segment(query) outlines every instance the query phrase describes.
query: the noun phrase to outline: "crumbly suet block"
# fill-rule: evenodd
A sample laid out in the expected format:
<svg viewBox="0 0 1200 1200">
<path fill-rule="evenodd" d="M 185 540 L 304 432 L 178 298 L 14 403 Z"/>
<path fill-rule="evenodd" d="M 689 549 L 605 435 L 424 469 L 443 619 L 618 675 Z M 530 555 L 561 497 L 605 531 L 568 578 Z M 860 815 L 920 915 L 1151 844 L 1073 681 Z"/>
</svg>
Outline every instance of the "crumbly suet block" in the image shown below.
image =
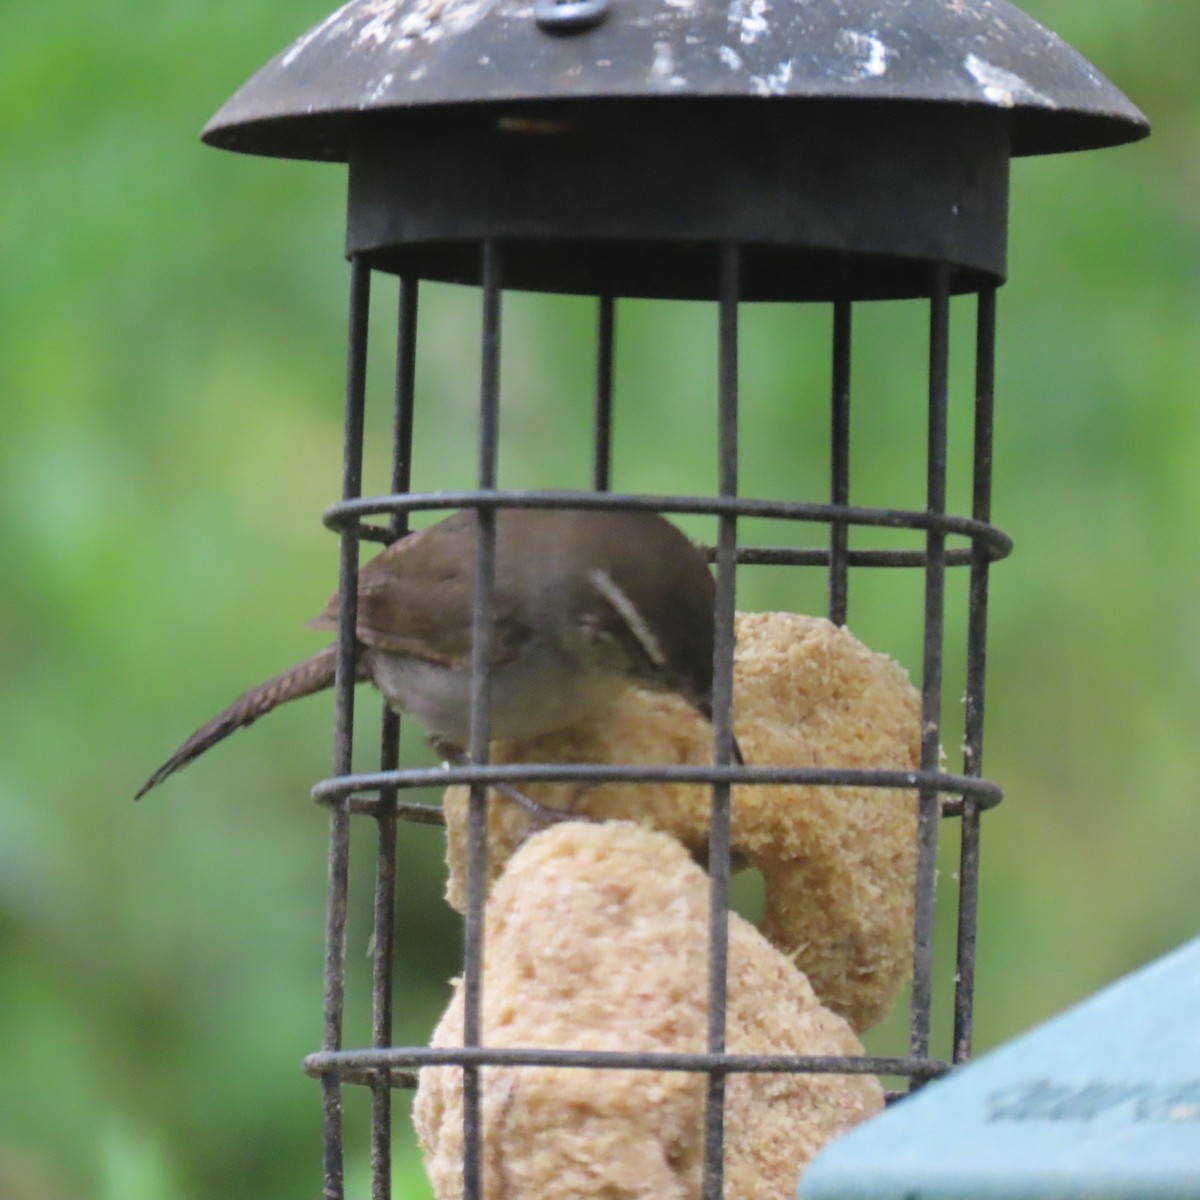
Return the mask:
<svg viewBox="0 0 1200 1200">
<path fill-rule="evenodd" d="M 885 1017 L 910 970 L 917 797 L 910 791 L 853 787 L 764 786 L 735 788 L 732 809 L 733 847 L 740 860 L 761 871 L 765 885 L 764 936 L 804 971 L 821 1000 L 862 1032 Z M 920 760 L 920 698 L 902 668 L 826 620 L 787 612 L 738 615 L 734 723 L 746 761 L 755 766 L 816 766 L 916 770 Z M 678 696 L 628 689 L 604 717 L 542 739 L 494 745 L 494 762 L 710 763 L 712 729 Z M 706 852 L 711 795 L 707 787 L 641 783 L 582 787 L 571 784 L 524 785 L 522 789 L 541 805 L 595 818 L 630 820 L 674 834 L 701 860 Z M 492 801 L 489 813 L 489 878 L 494 881 L 531 827 L 520 808 L 502 799 Z M 467 791 L 452 787 L 446 794 L 449 877 L 447 899 L 460 912 L 464 906 Z"/>
<path fill-rule="evenodd" d="M 572 821 L 535 834 L 515 853 L 487 901 L 482 1021 L 485 1045 L 624 1051 L 701 1051 L 706 1047 L 708 878 L 673 837 L 624 822 L 589 824 Z M 677 1072 L 491 1066 L 482 1070 L 484 1194 L 511 1200 L 698 1200 L 702 1180 L 704 1077 Z M 726 1100 L 725 1161 L 726 1195 L 732 1200 L 776 1200 L 793 1194 L 802 1168 L 825 1142 L 883 1107 L 879 1081 L 866 1075 L 730 1075 Z M 733 1053 L 860 1055 L 862 1047 L 845 1021 L 820 1004 L 804 976 L 736 913 L 729 918 L 728 1050 Z M 458 1068 L 422 1069 L 413 1117 L 437 1200 L 459 1200 L 462 1194 L 462 1086 Z M 432 1039 L 434 1047 L 462 1044 L 462 990 L 459 986 Z"/>
</svg>

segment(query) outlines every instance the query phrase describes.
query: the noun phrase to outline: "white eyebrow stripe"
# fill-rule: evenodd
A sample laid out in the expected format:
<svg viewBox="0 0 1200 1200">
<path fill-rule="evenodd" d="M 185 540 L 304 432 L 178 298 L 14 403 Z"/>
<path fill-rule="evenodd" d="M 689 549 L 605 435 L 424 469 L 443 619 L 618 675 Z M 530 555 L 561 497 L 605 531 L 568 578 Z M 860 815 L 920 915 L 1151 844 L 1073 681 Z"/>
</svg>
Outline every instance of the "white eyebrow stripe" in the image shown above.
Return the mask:
<svg viewBox="0 0 1200 1200">
<path fill-rule="evenodd" d="M 650 660 L 661 669 L 667 669 L 667 660 L 660 644 L 627 594 L 620 588 L 606 571 L 597 568 L 589 572 L 589 581 L 613 607 L 637 639 Z"/>
</svg>

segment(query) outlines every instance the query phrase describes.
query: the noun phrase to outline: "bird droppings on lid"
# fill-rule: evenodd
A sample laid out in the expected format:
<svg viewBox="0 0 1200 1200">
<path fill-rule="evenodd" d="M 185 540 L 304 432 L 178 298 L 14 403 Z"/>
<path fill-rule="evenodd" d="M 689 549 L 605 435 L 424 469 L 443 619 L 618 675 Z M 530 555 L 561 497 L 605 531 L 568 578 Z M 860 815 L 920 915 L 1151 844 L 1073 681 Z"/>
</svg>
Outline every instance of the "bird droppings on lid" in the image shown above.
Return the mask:
<svg viewBox="0 0 1200 1200">
<path fill-rule="evenodd" d="M 370 90 L 368 94 L 368 104 L 372 104 L 377 102 L 385 95 L 392 84 L 395 77 L 393 72 L 386 72 Z"/>
<path fill-rule="evenodd" d="M 408 10 L 395 27 L 392 43 L 394 49 L 403 49 L 417 39 L 431 44 L 444 36 L 461 34 L 474 26 L 492 8 L 493 0 L 380 0 L 381 5 L 391 4 L 394 8 L 404 5 Z"/>
<path fill-rule="evenodd" d="M 298 39 L 283 56 L 281 62 L 284 67 L 290 66 L 304 51 L 313 42 L 327 33 L 343 33 L 350 25 L 350 21 L 342 21 L 343 16 L 353 4 L 353 0 L 348 1 Z"/>
<path fill-rule="evenodd" d="M 394 5 L 388 4 L 383 11 L 376 11 L 370 20 L 364 23 L 359 30 L 356 39 L 356 43 L 361 46 L 371 42 L 378 46 L 386 45 L 391 39 L 391 27 L 396 15 L 394 11 Z"/>
<path fill-rule="evenodd" d="M 732 70 L 738 71 L 743 68 L 743 62 L 739 54 L 731 47 L 723 45 L 719 49 L 718 54 L 721 62 Z"/>
<path fill-rule="evenodd" d="M 766 77 L 754 76 L 750 77 L 750 83 L 753 94 L 760 96 L 782 95 L 786 93 L 788 84 L 792 81 L 794 74 L 794 59 L 790 59 L 779 64 L 776 70 Z"/>
<path fill-rule="evenodd" d="M 888 65 L 892 52 L 876 33 L 853 30 L 843 30 L 838 36 L 838 48 L 849 56 L 852 61 L 849 68 L 849 76 L 861 78 L 881 77 L 888 71 Z"/>
<path fill-rule="evenodd" d="M 739 39 L 744 44 L 752 44 L 762 35 L 769 32 L 769 25 L 766 14 L 772 10 L 771 4 L 766 0 L 731 0 L 726 18 L 730 27 L 737 30 Z"/>
<path fill-rule="evenodd" d="M 654 44 L 655 57 L 650 72 L 651 81 L 658 85 L 673 88 L 678 88 L 686 86 L 686 80 L 676 72 L 674 51 L 670 43 L 665 41 L 659 41 Z"/>
<path fill-rule="evenodd" d="M 985 60 L 972 53 L 964 61 L 964 67 L 979 86 L 985 98 L 990 102 L 1004 108 L 1011 108 L 1021 101 L 1033 102 L 1052 108 L 1059 107 L 1053 99 L 1036 89 L 1020 76 Z"/>
<path fill-rule="evenodd" d="M 493 6 L 496 0 L 366 0 L 365 4 L 350 1 L 304 35 L 290 48 L 282 60 L 282 65 L 287 68 L 314 43 L 347 34 L 351 34 L 351 50 L 375 47 L 403 50 L 418 41 L 433 44 L 445 36 L 460 34 L 472 28 Z"/>
</svg>

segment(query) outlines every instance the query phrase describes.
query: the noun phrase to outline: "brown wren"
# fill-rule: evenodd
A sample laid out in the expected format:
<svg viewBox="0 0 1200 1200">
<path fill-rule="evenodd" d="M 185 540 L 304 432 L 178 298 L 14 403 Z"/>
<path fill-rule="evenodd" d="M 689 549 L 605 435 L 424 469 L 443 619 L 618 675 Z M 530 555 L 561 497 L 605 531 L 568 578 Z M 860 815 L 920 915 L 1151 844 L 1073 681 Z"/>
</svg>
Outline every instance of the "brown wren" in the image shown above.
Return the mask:
<svg viewBox="0 0 1200 1200">
<path fill-rule="evenodd" d="M 653 512 L 563 509 L 501 509 L 496 512 L 494 618 L 490 672 L 490 732 L 493 739 L 526 738 L 553 732 L 601 711 L 630 683 L 678 693 L 711 721 L 715 584 L 702 553 L 670 522 Z M 363 566 L 358 577 L 357 677 L 372 680 L 393 710 L 414 717 L 442 757 L 461 760 L 468 741 L 474 575 L 478 519 L 472 508 L 405 536 Z M 282 704 L 333 686 L 336 650 L 331 646 L 250 690 L 192 734 L 137 792 L 137 799 L 224 738 Z M 338 627 L 337 594 L 310 624 L 325 631 Z"/>
</svg>

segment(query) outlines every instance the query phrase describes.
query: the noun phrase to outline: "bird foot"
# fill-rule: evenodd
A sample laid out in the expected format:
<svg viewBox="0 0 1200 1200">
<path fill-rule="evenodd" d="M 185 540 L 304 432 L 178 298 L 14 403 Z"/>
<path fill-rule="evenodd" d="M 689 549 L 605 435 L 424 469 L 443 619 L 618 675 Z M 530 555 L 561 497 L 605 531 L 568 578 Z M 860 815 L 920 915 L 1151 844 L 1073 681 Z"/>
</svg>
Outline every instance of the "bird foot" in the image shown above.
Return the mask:
<svg viewBox="0 0 1200 1200">
<path fill-rule="evenodd" d="M 536 832 L 563 821 L 574 820 L 593 820 L 589 817 L 579 817 L 574 812 L 574 803 L 563 809 L 554 808 L 542 805 L 513 786 L 501 783 L 494 785 L 494 790 L 517 805 L 530 820 Z"/>
<path fill-rule="evenodd" d="M 576 816 L 574 809 L 584 789 L 578 789 L 566 808 L 558 809 L 541 804 L 511 784 L 500 782 L 490 785 L 492 790 L 515 804 L 529 819 L 537 831 L 567 820 L 592 820 L 593 818 Z M 456 766 L 471 766 L 471 760 L 465 752 L 442 742 L 431 740 L 431 744 L 437 753 L 447 762 Z"/>
</svg>

